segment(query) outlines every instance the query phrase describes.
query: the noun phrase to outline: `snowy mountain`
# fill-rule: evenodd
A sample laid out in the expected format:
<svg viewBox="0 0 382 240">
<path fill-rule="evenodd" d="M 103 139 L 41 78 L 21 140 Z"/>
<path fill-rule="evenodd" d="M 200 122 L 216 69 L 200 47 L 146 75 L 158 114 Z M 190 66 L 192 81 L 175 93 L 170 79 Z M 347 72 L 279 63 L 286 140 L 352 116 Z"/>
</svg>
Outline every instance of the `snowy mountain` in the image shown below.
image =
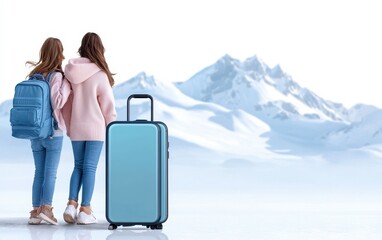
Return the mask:
<svg viewBox="0 0 382 240">
<path fill-rule="evenodd" d="M 339 129 L 331 132 L 326 136 L 324 138 L 328 145 L 332 147 L 341 148 L 361 148 L 372 145 L 377 145 L 382 143 L 382 110 L 377 108 L 373 106 L 361 104 L 357 104 L 348 110 L 348 119 L 352 122 L 349 125 Z"/>
<path fill-rule="evenodd" d="M 382 109 L 379 109 L 374 106 L 362 104 L 356 104 L 348 110 L 348 114 L 347 114 L 349 121 L 355 123 L 364 121 L 369 115 L 381 110 Z"/>
<path fill-rule="evenodd" d="M 174 142 L 182 142 L 182 146 L 197 146 L 199 152 L 208 152 L 209 148 L 217 152 L 229 152 L 234 159 L 252 155 L 257 159 L 263 159 L 266 154 L 257 150 L 258 143 L 265 143 L 260 147 L 277 154 L 287 155 L 295 158 L 321 155 L 325 151 L 343 150 L 352 147 L 363 147 L 370 139 L 357 137 L 362 131 L 356 132 L 345 129 L 360 129 L 359 125 L 370 126 L 372 121 L 377 133 L 379 124 L 376 117 L 372 118 L 373 114 L 381 111 L 375 107 L 359 104 L 348 110 L 340 104 L 324 100 L 308 89 L 300 87 L 291 77 L 282 71 L 280 66 L 270 68 L 255 57 L 248 59 L 242 63 L 226 55 L 215 64 L 204 69 L 186 82 L 174 84 L 157 80 L 142 72 L 135 77 L 114 88 L 114 94 L 119 107 L 118 111 L 123 120 L 126 115 L 126 98 L 133 93 L 149 93 L 156 99 L 155 116 L 161 120 L 169 123 L 169 129 L 176 131 L 170 134 Z M 146 113 L 144 118 L 148 118 L 148 103 L 133 106 L 137 115 Z M 378 143 L 380 139 L 374 134 L 372 144 Z M 236 145 L 230 145 L 227 140 L 236 141 Z M 343 141 L 343 137 L 357 140 L 351 141 Z M 249 153 L 234 157 L 238 152 Z M 225 129 L 217 131 L 216 125 Z M 199 142 L 201 138 L 205 139 L 203 143 Z M 279 155 L 274 158 L 282 159 Z M 218 137 L 214 138 L 214 131 Z M 238 137 L 245 136 L 245 140 Z"/>
<path fill-rule="evenodd" d="M 269 67 L 255 56 L 242 62 L 225 55 L 214 64 L 201 71 L 185 82 L 177 84 L 178 88 L 187 95 L 199 100 L 216 103 L 231 109 L 235 109 L 239 108 L 257 116 L 259 110 L 263 110 L 269 108 L 274 108 L 278 110 L 269 112 L 271 118 L 312 119 L 316 119 L 336 121 L 346 121 L 347 110 L 342 105 L 327 101 L 321 98 L 309 90 L 301 87 L 287 74 L 278 65 L 273 68 Z"/>
<path fill-rule="evenodd" d="M 272 68 L 268 66 L 255 56 L 242 62 L 233 58 L 226 54 L 214 64 L 201 71 L 185 82 L 177 83 L 177 87 L 185 94 L 195 99 L 206 102 L 212 102 L 230 109 L 241 109 L 269 124 L 272 129 L 282 135 L 293 136 L 297 138 L 316 142 L 331 131 L 343 128 L 350 124 L 348 114 L 348 110 L 340 104 L 324 100 L 308 89 L 300 87 L 300 85 L 293 81 L 291 77 L 283 71 L 279 65 Z"/>
<path fill-rule="evenodd" d="M 216 104 L 202 102 L 191 98 L 185 95 L 171 83 L 155 80 L 152 76 L 148 76 L 143 72 L 122 84 L 115 86 L 113 90 L 117 105 L 118 118 L 121 120 L 126 120 L 126 100 L 131 94 L 138 93 L 148 93 L 154 97 L 154 120 L 164 121 L 168 126 L 171 146 L 171 151 L 174 161 L 180 163 L 185 162 L 224 163 L 226 160 L 232 162 L 232 159 L 243 161 L 256 162 L 275 160 L 292 159 L 297 157 L 286 156 L 270 151 L 267 144 L 268 138 L 261 136 L 270 130 L 269 126 L 265 123 L 257 118 L 239 109 L 230 110 Z M 131 113 L 135 118 L 148 119 L 149 101 L 138 103 L 131 103 Z"/>
<path fill-rule="evenodd" d="M 293 162 L 310 159 L 329 159 L 338 158 L 338 154 L 355 154 L 361 158 L 368 157 L 374 158 L 382 156 L 382 110 L 372 106 L 360 104 L 348 109 L 340 104 L 325 100 L 308 89 L 302 87 L 283 71 L 279 65 L 271 68 L 255 56 L 242 62 L 225 55 L 214 64 L 205 68 L 183 83 L 172 83 L 156 79 L 143 72 L 113 88 L 118 116 L 118 120 L 126 120 L 127 99 L 131 94 L 148 93 L 154 97 L 154 120 L 163 121 L 169 126 L 171 163 L 201 165 L 210 164 L 221 164 L 225 166 L 247 166 L 264 162 L 278 163 Z M 17 150 L 19 159 L 30 154 L 30 148 L 17 148 L 19 140 L 10 137 L 9 112 L 12 102 L 7 100 L 0 105 L 0 122 L 1 146 L 12 145 L 9 149 L 2 147 L 1 151 Z M 149 119 L 149 101 L 134 99 L 131 103 L 131 119 Z M 70 144 L 68 143 L 64 152 L 70 154 Z"/>
<path fill-rule="evenodd" d="M 378 111 L 373 111 L 367 114 L 362 118 L 358 117 L 357 120 L 350 125 L 341 129 L 332 132 L 325 138 L 328 143 L 332 146 L 351 148 L 357 148 L 382 143 L 382 125 L 381 121 L 382 117 L 382 110 L 376 110 Z"/>
</svg>

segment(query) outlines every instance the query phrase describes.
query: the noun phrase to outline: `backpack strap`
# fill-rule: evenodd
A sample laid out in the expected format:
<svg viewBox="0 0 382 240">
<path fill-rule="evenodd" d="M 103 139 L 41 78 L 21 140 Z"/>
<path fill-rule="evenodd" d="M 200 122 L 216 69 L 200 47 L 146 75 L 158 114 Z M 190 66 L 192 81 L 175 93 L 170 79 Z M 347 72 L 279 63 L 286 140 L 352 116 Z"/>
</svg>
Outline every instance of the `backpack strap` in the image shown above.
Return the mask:
<svg viewBox="0 0 382 240">
<path fill-rule="evenodd" d="M 49 82 L 54 73 L 57 73 L 54 71 L 52 72 L 50 72 L 47 76 L 46 80 L 49 84 Z"/>
<path fill-rule="evenodd" d="M 51 72 L 48 74 L 46 78 L 43 75 L 43 74 L 36 73 L 36 74 L 31 75 L 29 79 L 40 79 L 45 80 L 49 83 L 50 80 L 54 73 L 57 73 L 54 71 L 52 72 Z"/>
<path fill-rule="evenodd" d="M 52 136 L 50 137 L 53 137 L 54 131 L 55 130 L 59 129 L 58 128 L 58 123 L 54 116 L 52 107 L 51 106 L 52 114 Z M 46 80 L 50 86 L 50 80 L 53 75 L 54 74 L 57 72 L 53 71 L 51 72 L 47 75 Z"/>
<path fill-rule="evenodd" d="M 42 74 L 36 73 L 32 75 L 28 78 L 31 79 L 35 80 L 38 79 L 44 79 L 45 80 L 44 76 Z"/>
</svg>

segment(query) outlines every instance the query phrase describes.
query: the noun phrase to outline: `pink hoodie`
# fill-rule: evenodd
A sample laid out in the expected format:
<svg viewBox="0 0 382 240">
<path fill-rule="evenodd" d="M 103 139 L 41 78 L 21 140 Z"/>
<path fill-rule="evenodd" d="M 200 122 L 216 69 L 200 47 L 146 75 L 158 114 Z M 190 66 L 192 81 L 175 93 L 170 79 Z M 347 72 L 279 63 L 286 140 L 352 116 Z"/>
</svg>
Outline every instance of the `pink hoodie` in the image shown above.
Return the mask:
<svg viewBox="0 0 382 240">
<path fill-rule="evenodd" d="M 60 130 L 66 130 L 66 128 L 62 112 L 62 110 L 67 101 L 69 97 L 71 92 L 71 88 L 69 83 L 68 82 L 63 76 L 61 73 L 57 72 L 52 75 L 50 82 L 51 102 L 54 116 L 58 124 L 59 131 Z"/>
<path fill-rule="evenodd" d="M 71 84 L 73 93 L 64 108 L 64 117 L 68 135 L 72 141 L 104 141 L 105 139 L 106 126 L 116 119 L 116 113 L 113 93 L 106 74 L 97 65 L 86 58 L 77 58 L 69 60 L 69 61 L 65 68 L 65 76 Z"/>
</svg>

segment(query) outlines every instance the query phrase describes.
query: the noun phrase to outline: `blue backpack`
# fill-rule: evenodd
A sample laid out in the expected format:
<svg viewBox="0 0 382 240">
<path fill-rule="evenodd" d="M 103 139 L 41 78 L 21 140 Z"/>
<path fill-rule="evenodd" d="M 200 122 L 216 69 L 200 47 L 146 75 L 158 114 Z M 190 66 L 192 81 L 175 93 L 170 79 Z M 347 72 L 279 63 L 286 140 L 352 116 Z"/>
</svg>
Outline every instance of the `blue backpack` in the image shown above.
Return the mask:
<svg viewBox="0 0 382 240">
<path fill-rule="evenodd" d="M 44 139 L 53 136 L 53 128 L 55 124 L 50 99 L 50 88 L 49 81 L 54 71 L 48 74 L 46 81 L 43 75 L 39 74 L 34 74 L 27 80 L 25 80 L 17 84 L 15 88 L 15 92 L 13 100 L 13 107 L 10 111 L 10 121 L 12 129 L 12 136 L 16 138 L 27 139 Z"/>
</svg>

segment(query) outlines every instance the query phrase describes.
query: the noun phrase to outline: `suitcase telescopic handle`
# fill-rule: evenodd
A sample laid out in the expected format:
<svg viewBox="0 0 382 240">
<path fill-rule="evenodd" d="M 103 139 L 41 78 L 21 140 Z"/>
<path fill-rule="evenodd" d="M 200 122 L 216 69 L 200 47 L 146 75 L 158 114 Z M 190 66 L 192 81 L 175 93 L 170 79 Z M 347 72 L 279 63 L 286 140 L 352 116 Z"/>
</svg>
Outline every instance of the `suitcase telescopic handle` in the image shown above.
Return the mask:
<svg viewBox="0 0 382 240">
<path fill-rule="evenodd" d="M 153 97 L 151 95 L 147 94 L 133 94 L 129 96 L 127 100 L 127 121 L 130 121 L 130 103 L 131 99 L 135 98 L 146 99 L 146 98 L 150 99 L 151 104 L 151 121 L 153 121 L 154 108 Z"/>
</svg>

